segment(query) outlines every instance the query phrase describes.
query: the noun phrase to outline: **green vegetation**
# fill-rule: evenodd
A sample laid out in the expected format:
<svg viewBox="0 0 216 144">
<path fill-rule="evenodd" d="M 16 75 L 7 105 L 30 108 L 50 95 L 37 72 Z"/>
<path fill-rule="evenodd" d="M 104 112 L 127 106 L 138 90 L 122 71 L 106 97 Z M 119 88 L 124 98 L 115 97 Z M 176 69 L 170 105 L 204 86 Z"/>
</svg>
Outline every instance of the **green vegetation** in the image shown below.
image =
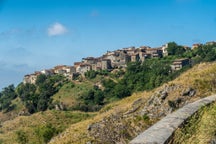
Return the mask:
<svg viewBox="0 0 216 144">
<path fill-rule="evenodd" d="M 104 98 L 104 94 L 102 90 L 100 90 L 96 85 L 94 88 L 85 93 L 80 97 L 78 99 L 79 103 L 74 108 L 75 110 L 90 111 L 97 111 L 101 108 L 104 103 L 103 102 Z"/>
<path fill-rule="evenodd" d="M 193 61 L 194 64 L 202 62 L 208 62 L 215 61 L 216 59 L 216 45 L 214 44 L 212 45 L 203 45 L 196 48 L 185 53 L 184 56 L 191 57 Z"/>
<path fill-rule="evenodd" d="M 24 144 L 28 143 L 28 138 L 27 133 L 21 130 L 20 130 L 16 132 L 17 138 L 18 143 L 20 144 Z"/>
<path fill-rule="evenodd" d="M 62 132 L 72 124 L 74 124 L 92 117 L 96 115 L 93 113 L 74 112 L 70 111 L 62 111 L 48 110 L 44 112 L 40 112 L 24 117 L 18 117 L 1 126 L 1 131 L 0 138 L 2 141 L 2 143 L 7 143 L 5 144 L 14 143 L 25 144 L 29 143 L 40 144 L 44 144 L 49 142 L 51 138 Z M 9 134 L 10 136 L 6 135 Z"/>
<path fill-rule="evenodd" d="M 17 86 L 17 93 L 28 110 L 30 114 L 35 112 L 48 110 L 46 109 L 48 108 L 52 108 L 52 101 L 51 96 L 53 96 L 62 86 L 65 82 L 67 82 L 65 78 L 63 76 L 59 75 L 49 76 L 43 75 L 39 75 L 36 81 L 36 84 L 28 84 L 30 83 L 24 84 L 22 83 Z"/>
<path fill-rule="evenodd" d="M 186 51 L 184 47 L 176 44 L 175 42 L 169 42 L 168 45 L 167 52 L 168 50 L 168 55 L 173 55 L 182 56 Z"/>
<path fill-rule="evenodd" d="M 14 110 L 12 109 L 16 106 L 12 104 L 11 101 L 17 97 L 17 94 L 16 94 L 14 85 L 10 85 L 7 87 L 3 88 L 2 92 L 0 92 L 0 110 L 6 112 L 7 112 L 11 110 Z"/>
<path fill-rule="evenodd" d="M 175 59 L 180 58 L 191 58 L 193 65 L 202 62 L 207 62 L 216 60 L 216 45 L 202 45 L 192 50 L 188 49 L 173 42 L 170 42 L 167 49 L 169 56 L 161 58 L 156 58 L 146 59 L 143 63 L 139 62 L 132 62 L 127 64 L 126 70 L 119 69 L 112 72 L 106 70 L 98 71 L 94 71 L 92 70 L 85 73 L 85 78 L 80 76 L 76 77 L 77 81 L 69 82 L 64 76 L 60 75 L 47 76 L 45 75 L 39 75 L 36 81 L 35 85 L 31 84 L 19 84 L 16 89 L 13 85 L 4 88 L 0 95 L 0 110 L 7 112 L 15 108 L 17 106 L 11 102 L 18 96 L 30 113 L 33 113 L 54 108 L 58 104 L 65 104 L 67 110 L 96 111 L 103 107 L 104 105 L 113 101 L 121 99 L 130 95 L 135 92 L 147 90 L 151 90 L 175 78 L 184 71 L 190 68 L 189 65 L 178 71 L 172 71 L 170 66 Z M 169 104 L 174 107 L 174 105 L 170 102 Z M 102 86 L 95 85 L 97 83 Z"/>
<path fill-rule="evenodd" d="M 194 144 L 198 144 L 211 143 L 210 141 L 216 138 L 216 127 L 215 123 L 216 119 L 216 104 L 213 104 L 213 105 L 205 107 L 202 108 L 199 112 L 194 115 L 187 121 L 186 122 L 184 126 L 176 131 L 174 135 L 173 141 L 174 143 L 178 143 L 187 144 L 187 143 Z"/>
<path fill-rule="evenodd" d="M 51 138 L 56 135 L 60 132 L 61 132 L 61 131 L 57 129 L 53 126 L 51 125 L 53 124 L 49 124 L 42 126 L 38 126 L 35 130 L 35 134 L 38 140 L 38 143 L 48 143 Z"/>
</svg>

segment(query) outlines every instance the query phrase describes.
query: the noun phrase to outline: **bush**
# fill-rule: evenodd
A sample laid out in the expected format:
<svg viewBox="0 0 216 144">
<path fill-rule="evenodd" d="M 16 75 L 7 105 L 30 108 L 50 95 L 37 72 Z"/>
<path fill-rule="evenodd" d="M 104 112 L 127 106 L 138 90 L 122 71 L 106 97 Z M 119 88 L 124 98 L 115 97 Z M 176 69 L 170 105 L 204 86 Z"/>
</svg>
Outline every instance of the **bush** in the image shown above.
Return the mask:
<svg viewBox="0 0 216 144">
<path fill-rule="evenodd" d="M 95 78 L 96 77 L 98 73 L 96 71 L 92 70 L 89 71 L 88 70 L 85 74 L 85 77 L 91 79 Z"/>
<path fill-rule="evenodd" d="M 44 126 L 41 126 L 35 129 L 35 133 L 38 138 L 39 143 L 48 143 L 51 139 L 53 137 L 59 133 L 59 132 L 56 128 L 51 125 L 53 124 L 48 124 Z"/>
<path fill-rule="evenodd" d="M 29 140 L 28 141 L 28 137 L 26 133 L 27 132 L 25 132 L 21 130 L 17 131 L 16 130 L 17 139 L 18 143 L 21 144 L 27 144 Z"/>
</svg>

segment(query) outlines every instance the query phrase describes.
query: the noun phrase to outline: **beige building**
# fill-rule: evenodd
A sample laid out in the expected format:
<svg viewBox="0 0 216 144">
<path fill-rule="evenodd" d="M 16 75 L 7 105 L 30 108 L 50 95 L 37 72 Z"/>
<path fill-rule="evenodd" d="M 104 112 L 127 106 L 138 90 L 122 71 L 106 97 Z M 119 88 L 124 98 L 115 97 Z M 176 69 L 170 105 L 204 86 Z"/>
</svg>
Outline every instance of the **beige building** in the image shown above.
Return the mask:
<svg viewBox="0 0 216 144">
<path fill-rule="evenodd" d="M 183 58 L 185 59 L 177 59 L 172 63 L 171 68 L 173 71 L 179 70 L 183 68 L 185 66 L 190 65 L 190 60 L 187 58 Z"/>
<path fill-rule="evenodd" d="M 23 81 L 24 84 L 28 83 L 33 84 L 35 84 L 36 81 L 38 76 L 42 73 L 40 72 L 36 72 L 33 74 L 25 75 Z"/>
<path fill-rule="evenodd" d="M 131 62 L 135 62 L 140 61 L 140 57 L 139 53 L 135 53 L 137 54 L 132 54 L 131 57 Z"/>
<path fill-rule="evenodd" d="M 192 46 L 192 50 L 197 48 L 203 45 L 204 44 L 199 43 L 194 44 Z"/>
<path fill-rule="evenodd" d="M 91 65 L 89 64 L 83 64 L 79 65 L 76 69 L 76 73 L 77 72 L 84 76 L 84 74 L 88 71 L 92 70 Z"/>
<path fill-rule="evenodd" d="M 151 56 L 151 58 L 156 58 L 154 57 L 160 58 L 164 55 L 163 54 L 162 48 L 148 48 L 150 49 L 146 49 L 146 54 Z"/>
<path fill-rule="evenodd" d="M 206 42 L 206 45 L 216 45 L 216 42 L 214 41 L 209 41 L 211 42 Z"/>
<path fill-rule="evenodd" d="M 163 57 L 164 56 L 168 56 L 168 50 L 167 52 L 168 44 L 168 43 L 162 46 Z"/>
<path fill-rule="evenodd" d="M 41 71 L 41 74 L 48 75 L 53 75 L 54 74 L 54 70 L 52 69 L 45 69 Z"/>
</svg>

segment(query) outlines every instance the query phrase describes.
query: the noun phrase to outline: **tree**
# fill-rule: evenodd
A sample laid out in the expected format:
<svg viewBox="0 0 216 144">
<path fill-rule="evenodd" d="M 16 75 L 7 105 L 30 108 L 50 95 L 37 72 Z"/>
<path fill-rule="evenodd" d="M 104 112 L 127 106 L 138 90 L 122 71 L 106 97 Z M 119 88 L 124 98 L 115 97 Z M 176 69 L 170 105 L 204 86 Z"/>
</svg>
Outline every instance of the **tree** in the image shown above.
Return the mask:
<svg viewBox="0 0 216 144">
<path fill-rule="evenodd" d="M 42 74 L 37 77 L 36 84 L 31 84 L 27 83 L 25 84 L 22 83 L 18 85 L 16 90 L 18 95 L 21 99 L 30 113 L 32 113 L 40 111 L 44 111 L 49 107 L 51 106 L 52 99 L 51 97 L 62 87 L 63 83 L 69 82 L 65 80 L 64 76 L 59 75 L 51 76 L 47 76 Z"/>
<path fill-rule="evenodd" d="M 47 76 L 43 74 L 40 74 L 37 78 L 35 84 L 39 86 L 45 82 L 47 78 Z"/>
<path fill-rule="evenodd" d="M 11 101 L 17 97 L 17 94 L 16 94 L 14 85 L 10 85 L 7 87 L 3 88 L 2 92 L 0 94 L 0 109 L 3 110 L 7 110 L 4 112 L 6 112 L 12 109 L 14 107 L 12 106 L 11 105 Z"/>
<path fill-rule="evenodd" d="M 89 70 L 91 71 L 87 71 L 85 74 L 85 75 L 87 78 L 92 79 L 96 77 L 97 76 L 97 72 L 93 70 Z"/>
<path fill-rule="evenodd" d="M 169 42 L 168 45 L 167 52 L 168 50 L 168 55 L 173 55 L 182 56 L 186 50 L 185 51 L 184 47 L 178 45 L 174 42 Z"/>
</svg>

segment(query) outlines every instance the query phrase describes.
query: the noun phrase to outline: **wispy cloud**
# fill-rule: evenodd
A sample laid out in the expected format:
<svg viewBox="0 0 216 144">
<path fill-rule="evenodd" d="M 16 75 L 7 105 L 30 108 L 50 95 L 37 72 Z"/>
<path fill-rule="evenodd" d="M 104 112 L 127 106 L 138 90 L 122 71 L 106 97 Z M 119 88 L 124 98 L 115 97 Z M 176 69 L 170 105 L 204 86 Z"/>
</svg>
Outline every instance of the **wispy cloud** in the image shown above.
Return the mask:
<svg viewBox="0 0 216 144">
<path fill-rule="evenodd" d="M 9 63 L 5 61 L 0 60 L 0 74 L 1 78 L 0 85 L 0 91 L 1 89 L 2 88 L 8 86 L 10 84 L 16 84 L 14 85 L 20 84 L 18 83 L 22 82 L 22 80 L 24 75 L 32 72 L 36 69 L 34 68 L 29 66 L 28 64 L 22 63 L 17 64 Z"/>
<path fill-rule="evenodd" d="M 32 53 L 27 49 L 23 47 L 19 46 L 20 47 L 13 48 L 6 51 L 5 55 L 9 56 L 11 58 L 20 58 L 30 56 L 32 56 Z"/>
<path fill-rule="evenodd" d="M 62 35 L 68 32 L 67 28 L 65 26 L 60 23 L 56 22 L 57 23 L 52 24 L 48 29 L 47 31 L 49 36 L 55 36 Z"/>
<path fill-rule="evenodd" d="M 21 37 L 26 36 L 30 37 L 28 36 L 33 36 L 37 34 L 38 33 L 39 33 L 38 29 L 37 29 L 34 27 L 26 29 L 18 28 L 12 28 L 7 30 L 1 31 L 0 32 L 0 38 L 4 38 L 9 39 L 7 38 Z"/>
<path fill-rule="evenodd" d="M 20 31 L 19 29 L 11 29 L 9 30 L 0 32 L 0 37 L 8 37 L 13 36 L 21 32 Z"/>
</svg>

